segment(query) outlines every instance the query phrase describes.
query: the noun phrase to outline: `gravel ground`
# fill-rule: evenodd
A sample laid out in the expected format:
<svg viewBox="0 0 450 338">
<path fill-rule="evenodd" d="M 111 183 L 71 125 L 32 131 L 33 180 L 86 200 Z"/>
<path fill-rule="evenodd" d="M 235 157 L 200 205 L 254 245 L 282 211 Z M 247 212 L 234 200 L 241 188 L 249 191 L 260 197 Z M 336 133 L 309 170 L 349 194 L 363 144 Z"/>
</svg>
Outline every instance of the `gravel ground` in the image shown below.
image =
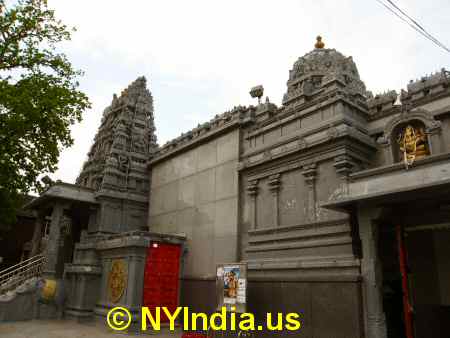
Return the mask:
<svg viewBox="0 0 450 338">
<path fill-rule="evenodd" d="M 3 338 L 88 338 L 92 337 L 94 338 L 119 337 L 136 336 L 136 334 L 128 334 L 120 332 L 113 332 L 100 323 L 77 323 L 76 321 L 68 320 L 33 320 L 31 321 L 0 323 L 0 337 Z M 177 338 L 181 337 L 181 333 L 170 332 L 140 334 L 137 336 L 146 337 L 152 336 L 159 338 Z"/>
</svg>

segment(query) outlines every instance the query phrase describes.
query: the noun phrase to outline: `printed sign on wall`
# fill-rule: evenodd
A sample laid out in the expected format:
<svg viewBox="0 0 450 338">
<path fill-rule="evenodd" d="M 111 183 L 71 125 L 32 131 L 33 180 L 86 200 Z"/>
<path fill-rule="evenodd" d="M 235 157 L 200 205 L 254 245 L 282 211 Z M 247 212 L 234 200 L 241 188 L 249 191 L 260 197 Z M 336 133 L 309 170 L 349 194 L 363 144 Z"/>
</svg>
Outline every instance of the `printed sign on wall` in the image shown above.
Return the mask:
<svg viewBox="0 0 450 338">
<path fill-rule="evenodd" d="M 246 289 L 247 285 L 246 280 L 246 264 L 235 263 L 237 264 L 222 264 L 217 267 L 217 289 L 219 301 L 218 308 L 224 306 L 230 311 L 244 312 L 246 303 Z"/>
</svg>

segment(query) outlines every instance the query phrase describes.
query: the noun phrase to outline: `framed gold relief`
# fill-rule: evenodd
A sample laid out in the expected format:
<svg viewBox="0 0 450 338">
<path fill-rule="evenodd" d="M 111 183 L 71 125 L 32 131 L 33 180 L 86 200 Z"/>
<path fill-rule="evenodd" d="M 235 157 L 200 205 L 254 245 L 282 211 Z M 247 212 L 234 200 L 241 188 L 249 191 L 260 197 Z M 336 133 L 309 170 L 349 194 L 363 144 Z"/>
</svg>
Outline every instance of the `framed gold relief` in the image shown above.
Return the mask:
<svg viewBox="0 0 450 338">
<path fill-rule="evenodd" d="M 127 287 L 127 280 L 128 276 L 127 266 L 125 260 L 121 259 L 116 259 L 112 261 L 110 272 L 108 276 L 108 297 L 109 301 L 113 303 L 117 303 L 121 298 L 125 291 Z"/>
</svg>

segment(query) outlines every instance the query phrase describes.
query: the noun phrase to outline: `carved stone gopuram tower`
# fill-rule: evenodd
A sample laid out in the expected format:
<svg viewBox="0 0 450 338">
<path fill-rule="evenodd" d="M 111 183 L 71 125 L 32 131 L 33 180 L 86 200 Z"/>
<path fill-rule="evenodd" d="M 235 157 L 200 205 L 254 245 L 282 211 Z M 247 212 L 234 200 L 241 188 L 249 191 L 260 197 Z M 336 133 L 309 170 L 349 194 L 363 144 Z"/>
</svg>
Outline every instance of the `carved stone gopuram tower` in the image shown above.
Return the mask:
<svg viewBox="0 0 450 338">
<path fill-rule="evenodd" d="M 96 190 L 95 196 L 102 206 L 96 216 L 101 218 L 96 220 L 98 231 L 115 232 L 122 232 L 128 230 L 134 230 L 145 224 L 148 206 L 149 176 L 146 169 L 146 162 L 157 147 L 153 115 L 153 98 L 146 86 L 146 81 L 145 77 L 140 77 L 126 88 L 119 97 L 114 95 L 111 105 L 104 110 L 100 126 L 81 172 L 76 180 L 76 184 Z"/>
</svg>

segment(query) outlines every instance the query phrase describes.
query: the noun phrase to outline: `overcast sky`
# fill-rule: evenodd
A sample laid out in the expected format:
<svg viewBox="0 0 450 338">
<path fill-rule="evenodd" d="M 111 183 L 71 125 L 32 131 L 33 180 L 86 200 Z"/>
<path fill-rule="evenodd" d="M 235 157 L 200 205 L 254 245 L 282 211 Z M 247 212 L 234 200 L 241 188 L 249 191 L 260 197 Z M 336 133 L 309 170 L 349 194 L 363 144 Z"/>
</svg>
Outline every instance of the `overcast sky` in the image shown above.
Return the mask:
<svg viewBox="0 0 450 338">
<path fill-rule="evenodd" d="M 229 0 L 225 1 L 207 0 L 129 0 L 125 1 L 105 0 L 75 1 L 65 0 L 49 0 L 49 5 L 63 22 L 77 28 L 72 41 L 63 45 L 62 49 L 77 68 L 86 72 L 80 80 L 81 88 L 91 99 L 92 109 L 85 112 L 83 122 L 73 127 L 74 146 L 62 152 L 58 171 L 52 176 L 73 183 L 79 172 L 99 125 L 103 109 L 110 104 L 113 93 L 120 94 L 121 90 L 138 77 L 144 75 L 154 98 L 155 120 L 158 143 L 162 144 L 238 104 L 246 105 L 255 103 L 248 93 L 252 86 L 262 84 L 271 101 L 279 105 L 286 88 L 288 73 L 297 58 L 312 50 L 317 34 L 322 35 L 327 48 L 335 48 L 347 56 L 353 56 L 363 81 L 374 94 L 393 89 L 405 88 L 408 81 L 439 70 L 443 67 L 450 68 L 450 55 L 421 36 L 389 12 L 375 0 L 289 0 L 277 1 Z M 450 3 L 446 0 L 395 0 L 398 4 L 446 45 L 450 45 Z"/>
</svg>

